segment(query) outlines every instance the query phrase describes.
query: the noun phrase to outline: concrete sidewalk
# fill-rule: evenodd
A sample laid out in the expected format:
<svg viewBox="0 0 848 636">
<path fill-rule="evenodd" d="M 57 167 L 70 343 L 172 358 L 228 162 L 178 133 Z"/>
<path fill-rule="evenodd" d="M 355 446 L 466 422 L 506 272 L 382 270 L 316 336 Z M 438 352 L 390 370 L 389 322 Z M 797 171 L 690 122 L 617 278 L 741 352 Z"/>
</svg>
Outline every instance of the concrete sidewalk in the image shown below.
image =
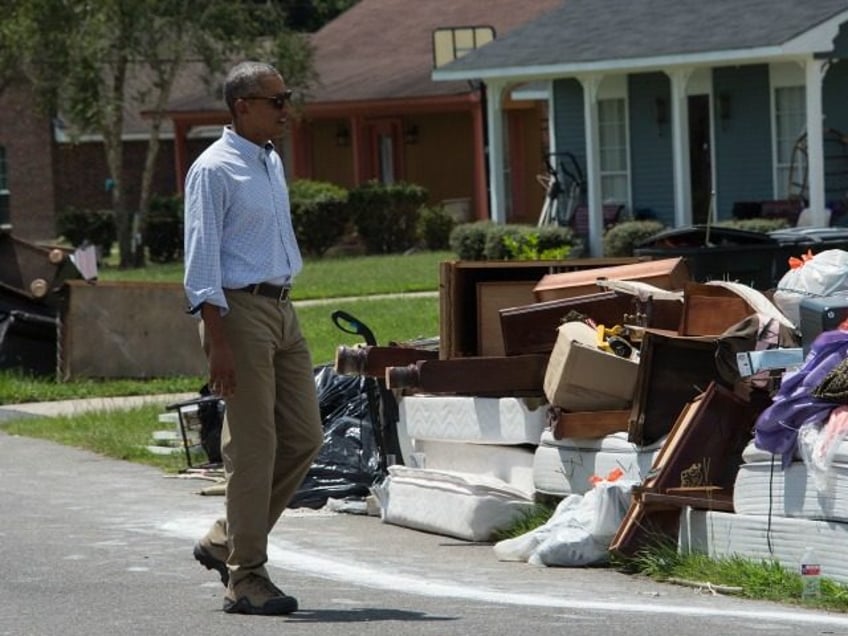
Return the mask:
<svg viewBox="0 0 848 636">
<path fill-rule="evenodd" d="M 160 404 L 164 406 L 173 403 L 198 397 L 198 393 L 179 393 L 140 396 L 95 398 L 74 400 L 65 400 L 4 405 L 0 406 L 0 422 L 20 417 L 47 416 L 71 416 L 87 412 L 116 410 L 133 408 L 148 404 Z"/>
<path fill-rule="evenodd" d="M 703 593 L 622 574 L 608 568 L 543 568 L 497 561 L 489 544 L 472 543 L 382 523 L 379 518 L 304 509 L 288 510 L 270 536 L 268 568 L 278 585 L 300 599 L 301 611 L 286 618 L 230 616 L 221 611 L 223 589 L 217 576 L 197 564 L 190 553 L 194 541 L 223 510 L 221 498 L 197 494 L 208 482 L 165 475 L 153 468 L 104 458 L 86 451 L 0 432 L 0 545 L 4 566 L 0 584 L 0 634 L 19 634 L 76 636 L 96 634 L 221 634 L 247 630 L 252 634 L 366 635 L 431 634 L 435 635 L 569 633 L 591 636 L 634 636 L 670 632 L 682 636 L 712 634 L 848 634 L 848 617 Z M 135 404 L 135 399 L 71 405 L 72 410 Z M 59 413 L 61 405 L 19 407 L 28 414 Z M 176 396 L 155 396 L 168 402 Z"/>
</svg>

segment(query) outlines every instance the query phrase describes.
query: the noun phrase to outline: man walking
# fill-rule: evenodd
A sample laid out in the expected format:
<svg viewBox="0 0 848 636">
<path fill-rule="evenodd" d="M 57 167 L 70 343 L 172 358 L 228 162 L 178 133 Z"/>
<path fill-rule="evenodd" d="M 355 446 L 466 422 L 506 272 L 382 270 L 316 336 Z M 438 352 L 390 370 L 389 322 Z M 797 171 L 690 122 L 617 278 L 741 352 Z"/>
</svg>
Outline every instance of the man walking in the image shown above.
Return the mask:
<svg viewBox="0 0 848 636">
<path fill-rule="evenodd" d="M 286 122 L 286 106 L 291 94 L 275 67 L 256 61 L 237 64 L 226 77 L 224 97 L 233 120 L 218 140 L 202 153 L 188 172 L 185 189 L 185 288 L 191 312 L 201 315 L 201 338 L 208 360 L 210 388 L 227 402 L 222 437 L 222 453 L 227 480 L 225 513 L 195 545 L 194 556 L 203 566 L 217 570 L 227 587 L 223 607 L 225 612 L 276 615 L 297 611 L 297 600 L 273 584 L 266 569 L 268 535 L 298 488 L 322 444 L 322 431 L 311 357 L 289 297 L 292 283 L 303 264 L 292 226 L 287 188 L 281 160 L 270 140 L 280 137 Z"/>
</svg>

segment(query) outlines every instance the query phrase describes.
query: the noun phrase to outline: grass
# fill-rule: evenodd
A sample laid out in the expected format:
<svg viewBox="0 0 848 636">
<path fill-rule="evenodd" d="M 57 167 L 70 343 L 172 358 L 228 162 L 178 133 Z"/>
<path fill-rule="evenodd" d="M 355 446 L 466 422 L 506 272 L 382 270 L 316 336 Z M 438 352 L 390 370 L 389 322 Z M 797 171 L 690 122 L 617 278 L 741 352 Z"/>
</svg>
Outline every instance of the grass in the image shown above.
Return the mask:
<svg viewBox="0 0 848 636">
<path fill-rule="evenodd" d="M 800 575 L 783 567 L 779 562 L 767 560 L 756 561 L 739 557 L 713 558 L 700 554 L 685 555 L 678 553 L 676 543 L 666 541 L 657 543 L 641 551 L 634 558 L 616 562 L 618 566 L 625 570 L 642 574 L 656 580 L 695 585 L 700 584 L 709 584 L 717 588 L 738 588 L 738 595 L 746 598 L 796 604 L 808 607 L 840 612 L 848 612 L 848 587 L 822 577 L 821 582 L 821 596 L 817 599 L 801 599 L 802 585 Z"/>
<path fill-rule="evenodd" d="M 451 251 L 423 251 L 405 255 L 381 255 L 307 260 L 302 271 L 295 280 L 295 290 L 294 297 L 298 300 L 437 290 L 439 286 L 439 263 L 457 258 Z M 98 279 L 103 281 L 152 282 L 182 283 L 183 277 L 183 263 L 153 264 L 141 269 L 120 269 L 114 265 L 115 259 L 114 254 L 99 270 Z"/>
<path fill-rule="evenodd" d="M 0 371 L 0 404 L 12 404 L 37 401 L 48 401 L 72 399 L 177 393 L 197 391 L 203 383 L 202 378 L 190 377 L 159 378 L 138 380 L 121 379 L 104 381 L 94 379 L 78 379 L 65 383 L 60 383 L 48 378 L 37 378 L 15 371 Z"/>
<path fill-rule="evenodd" d="M 331 313 L 336 310 L 345 311 L 367 326 L 373 332 L 378 344 L 386 344 L 392 341 L 400 342 L 439 336 L 439 299 L 434 296 L 402 299 L 390 298 L 380 299 L 344 301 L 297 308 L 302 331 L 309 342 L 315 364 L 333 363 L 338 345 L 351 345 L 363 342 L 362 337 L 349 334 L 340 330 L 331 320 Z"/>
<path fill-rule="evenodd" d="M 439 333 L 439 304 L 437 296 L 393 299 L 367 298 L 349 299 L 356 296 L 423 291 L 437 291 L 439 286 L 439 263 L 454 258 L 451 252 L 420 252 L 407 255 L 386 255 L 314 260 L 308 261 L 296 282 L 294 301 L 345 298 L 336 302 L 298 306 L 298 313 L 302 330 L 309 343 L 315 364 L 332 364 L 338 345 L 351 345 L 363 342 L 361 337 L 344 333 L 329 318 L 335 309 L 348 312 L 370 328 L 379 344 L 436 337 Z M 0 404 L 96 397 L 104 397 L 197 391 L 205 380 L 197 377 L 158 378 L 138 380 L 111 380 L 75 379 L 64 384 L 43 378 L 33 378 L 11 371 L 0 371 Z M 183 275 L 183 264 L 151 264 L 142 269 L 122 270 L 115 266 L 114 254 L 100 271 L 100 279 L 107 281 L 147 281 L 180 283 Z"/>
<path fill-rule="evenodd" d="M 167 455 L 156 455 L 147 450 L 146 446 L 152 444 L 152 433 L 157 430 L 170 429 L 170 425 L 158 423 L 158 415 L 166 411 L 163 406 L 150 405 L 128 410 L 96 411 L 74 416 L 61 416 L 17 419 L 2 425 L 2 429 L 9 434 L 44 439 L 62 444 L 92 451 L 106 457 L 154 466 L 173 474 L 185 466 L 185 454 Z"/>
</svg>

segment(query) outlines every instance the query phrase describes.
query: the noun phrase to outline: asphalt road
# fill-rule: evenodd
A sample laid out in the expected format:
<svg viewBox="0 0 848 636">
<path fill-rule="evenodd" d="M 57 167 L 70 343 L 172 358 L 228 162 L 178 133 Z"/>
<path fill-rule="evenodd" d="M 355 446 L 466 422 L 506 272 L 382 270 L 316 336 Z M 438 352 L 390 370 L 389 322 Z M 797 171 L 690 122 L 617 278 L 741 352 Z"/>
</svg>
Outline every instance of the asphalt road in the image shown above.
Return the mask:
<svg viewBox="0 0 848 636">
<path fill-rule="evenodd" d="M 48 442 L 0 434 L 0 634 L 82 636 L 105 634 L 189 634 L 193 636 L 238 633 L 263 634 L 485 635 L 570 634 L 609 636 L 672 633 L 676 636 L 751 634 L 848 634 L 848 616 L 715 595 L 617 573 L 608 569 L 539 568 L 522 563 L 497 562 L 490 545 L 474 544 L 385 524 L 375 517 L 307 510 L 288 511 L 272 534 L 269 569 L 279 586 L 300 599 L 301 611 L 287 617 L 232 616 L 221 612 L 223 589 L 216 575 L 197 564 L 190 553 L 194 541 L 222 509 L 222 498 L 197 494 L 209 482 L 167 477 L 156 469 L 113 460 Z"/>
</svg>

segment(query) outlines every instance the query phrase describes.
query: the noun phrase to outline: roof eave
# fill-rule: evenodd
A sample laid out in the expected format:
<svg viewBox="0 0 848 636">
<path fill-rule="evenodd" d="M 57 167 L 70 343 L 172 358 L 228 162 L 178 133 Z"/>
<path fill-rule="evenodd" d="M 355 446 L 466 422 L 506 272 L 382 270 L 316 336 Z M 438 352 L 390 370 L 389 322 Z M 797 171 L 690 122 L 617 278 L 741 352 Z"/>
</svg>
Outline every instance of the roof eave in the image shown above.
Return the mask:
<svg viewBox="0 0 848 636">
<path fill-rule="evenodd" d="M 450 66 L 432 71 L 431 78 L 435 81 L 484 80 L 497 80 L 506 82 L 536 80 L 601 73 L 646 72 L 684 66 L 716 66 L 759 63 L 778 60 L 799 60 L 814 55 L 826 54 L 832 51 L 833 41 L 838 34 L 841 24 L 848 21 L 848 11 L 844 11 L 818 26 L 802 33 L 796 37 L 781 44 L 761 47 L 657 56 L 651 57 L 596 60 L 586 62 L 451 70 Z"/>
</svg>

